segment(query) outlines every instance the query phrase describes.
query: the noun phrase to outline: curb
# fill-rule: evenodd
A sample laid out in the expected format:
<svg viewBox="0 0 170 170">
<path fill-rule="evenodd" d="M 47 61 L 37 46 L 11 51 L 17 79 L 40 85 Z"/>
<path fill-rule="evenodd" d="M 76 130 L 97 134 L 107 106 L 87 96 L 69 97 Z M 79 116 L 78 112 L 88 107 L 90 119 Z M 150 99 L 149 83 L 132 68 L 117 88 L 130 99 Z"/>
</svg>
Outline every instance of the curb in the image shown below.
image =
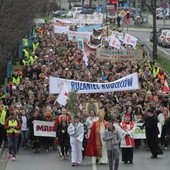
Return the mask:
<svg viewBox="0 0 170 170">
<path fill-rule="evenodd" d="M 128 27 L 128 30 L 133 31 L 141 31 L 145 32 L 146 30 L 146 32 L 150 31 L 150 32 L 154 29 L 150 28 L 138 28 Z M 123 30 L 126 30 L 126 27 L 124 27 Z"/>
<path fill-rule="evenodd" d="M 1 158 L 4 150 L 4 146 L 3 148 L 0 148 L 0 158 Z"/>
<path fill-rule="evenodd" d="M 139 38 L 138 40 L 139 44 L 143 44 L 145 48 L 144 49 L 147 53 L 148 57 L 152 60 L 153 60 L 152 55 L 152 51 L 151 47 L 150 47 L 144 42 L 142 42 Z M 167 75 L 168 80 L 170 80 L 170 75 L 165 71 L 166 73 L 166 77 Z M 158 49 L 158 53 L 159 52 L 162 50 Z M 162 68 L 160 65 L 159 66 Z"/>
<path fill-rule="evenodd" d="M 0 158 L 1 158 L 5 149 L 4 144 L 2 142 L 2 147 L 0 149 Z"/>
</svg>

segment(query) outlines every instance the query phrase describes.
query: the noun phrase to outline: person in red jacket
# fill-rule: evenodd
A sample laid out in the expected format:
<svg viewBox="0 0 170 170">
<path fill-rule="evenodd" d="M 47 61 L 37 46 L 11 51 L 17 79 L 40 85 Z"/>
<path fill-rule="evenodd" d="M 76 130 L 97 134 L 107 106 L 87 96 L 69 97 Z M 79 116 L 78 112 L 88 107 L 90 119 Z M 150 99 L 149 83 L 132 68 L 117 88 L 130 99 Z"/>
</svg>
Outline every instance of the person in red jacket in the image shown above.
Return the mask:
<svg viewBox="0 0 170 170">
<path fill-rule="evenodd" d="M 67 109 L 64 107 L 62 107 L 61 115 L 57 116 L 54 123 L 54 129 L 57 133 L 57 128 L 60 123 L 61 125 L 62 119 L 64 116 L 68 125 L 71 121 L 71 119 L 70 115 L 68 115 Z M 61 149 L 59 145 L 59 142 L 57 138 L 56 141 L 59 152 L 59 155 L 62 156 Z"/>
<path fill-rule="evenodd" d="M 9 109 L 10 113 L 10 117 L 6 120 L 5 127 L 7 131 L 7 137 L 8 141 L 9 153 L 8 158 L 14 161 L 15 161 L 16 157 L 18 142 L 18 137 L 20 133 L 20 129 L 21 127 L 20 122 L 17 118 L 14 111 L 14 108 L 11 108 Z"/>
<path fill-rule="evenodd" d="M 66 122 L 69 123 L 71 122 L 71 118 L 70 115 L 68 115 L 67 109 L 64 107 L 62 107 L 61 115 L 57 116 L 55 120 L 54 127 L 55 131 L 57 129 L 58 123 L 61 123 L 62 122 L 62 118 L 63 116 L 66 117 Z"/>
</svg>

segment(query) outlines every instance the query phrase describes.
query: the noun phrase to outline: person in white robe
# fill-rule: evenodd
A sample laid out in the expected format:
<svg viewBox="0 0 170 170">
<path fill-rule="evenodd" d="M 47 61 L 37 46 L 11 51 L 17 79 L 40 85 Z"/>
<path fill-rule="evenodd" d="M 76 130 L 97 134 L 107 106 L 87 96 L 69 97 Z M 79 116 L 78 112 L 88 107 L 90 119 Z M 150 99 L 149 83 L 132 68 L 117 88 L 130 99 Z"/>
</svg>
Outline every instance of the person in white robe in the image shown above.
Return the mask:
<svg viewBox="0 0 170 170">
<path fill-rule="evenodd" d="M 67 130 L 70 136 L 71 153 L 71 158 L 72 166 L 77 166 L 81 165 L 82 161 L 82 144 L 84 136 L 84 127 L 82 123 L 80 123 L 80 119 L 79 116 L 75 116 L 74 119 L 75 120 L 71 123 L 70 124 Z"/>
<path fill-rule="evenodd" d="M 89 137 L 91 130 L 91 128 L 94 122 L 96 122 L 98 119 L 98 115 L 97 117 L 95 113 L 92 109 L 92 111 L 90 111 L 90 114 L 86 121 L 86 124 L 88 129 L 88 133 L 87 137 Z"/>
</svg>

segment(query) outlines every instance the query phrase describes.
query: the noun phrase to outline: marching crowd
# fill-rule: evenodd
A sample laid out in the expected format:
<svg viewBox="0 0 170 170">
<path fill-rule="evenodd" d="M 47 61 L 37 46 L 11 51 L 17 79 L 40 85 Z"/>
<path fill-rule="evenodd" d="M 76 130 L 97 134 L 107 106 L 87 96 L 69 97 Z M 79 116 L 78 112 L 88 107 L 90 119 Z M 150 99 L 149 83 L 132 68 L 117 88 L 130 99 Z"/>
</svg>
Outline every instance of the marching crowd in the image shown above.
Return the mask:
<svg viewBox="0 0 170 170">
<path fill-rule="evenodd" d="M 9 159 L 16 160 L 16 154 L 20 147 L 24 149 L 31 146 L 34 152 L 39 152 L 42 147 L 48 152 L 50 147 L 54 145 L 54 141 L 56 141 L 58 149 L 61 154 L 62 159 L 68 159 L 70 147 L 71 149 L 71 158 L 72 166 L 77 166 L 81 164 L 84 156 L 96 157 L 96 163 L 107 164 L 109 161 L 109 169 L 113 170 L 113 161 L 115 158 L 115 170 L 117 170 L 119 165 L 119 146 L 122 150 L 122 162 L 133 164 L 133 147 L 139 148 L 141 145 L 141 139 L 134 139 L 135 122 L 145 123 L 140 128 L 146 127 L 146 136 L 147 140 L 146 144 L 150 149 L 153 158 L 157 158 L 157 155 L 164 154 L 158 144 L 158 134 L 161 133 L 160 142 L 164 149 L 168 148 L 166 120 L 169 121 L 170 103 L 170 95 L 169 91 L 164 91 L 164 87 L 166 79 L 166 74 L 157 64 L 145 57 L 140 61 L 126 61 L 122 62 L 102 61 L 96 59 L 94 53 L 88 53 L 88 65 L 86 65 L 83 59 L 83 52 L 77 47 L 77 43 L 69 40 L 66 34 L 54 34 L 52 22 L 47 24 L 39 24 L 35 29 L 34 40 L 30 46 L 25 39 L 22 59 L 20 62 L 22 66 L 14 69 L 12 77 L 8 81 L 5 87 L 0 86 L 0 146 L 4 145 L 9 148 Z M 139 75 L 140 90 L 112 92 L 96 94 L 79 94 L 77 102 L 79 109 L 72 121 L 69 111 L 65 107 L 60 106 L 56 101 L 57 95 L 49 94 L 49 76 L 60 77 L 60 78 L 91 82 L 110 82 L 135 72 Z M 56 140 L 51 137 L 39 137 L 34 135 L 33 128 L 33 120 L 54 121 L 54 128 L 56 132 Z M 92 107 L 88 112 L 85 108 L 87 100 L 90 104 L 96 101 L 99 103 L 99 113 Z M 157 127 L 157 121 L 162 125 L 162 133 Z"/>
</svg>

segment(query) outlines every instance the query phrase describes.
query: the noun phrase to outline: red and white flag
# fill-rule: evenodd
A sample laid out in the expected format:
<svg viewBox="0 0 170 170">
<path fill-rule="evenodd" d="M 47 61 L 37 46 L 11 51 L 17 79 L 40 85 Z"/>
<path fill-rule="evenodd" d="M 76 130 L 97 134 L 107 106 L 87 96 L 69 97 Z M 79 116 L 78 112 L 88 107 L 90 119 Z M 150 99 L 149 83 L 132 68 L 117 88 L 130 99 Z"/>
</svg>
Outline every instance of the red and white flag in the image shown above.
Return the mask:
<svg viewBox="0 0 170 170">
<path fill-rule="evenodd" d="M 137 43 L 137 37 L 136 39 L 133 35 L 132 37 L 131 35 L 126 33 L 124 37 L 124 42 L 122 43 L 127 44 L 133 46 L 135 49 L 135 47 Z"/>
<path fill-rule="evenodd" d="M 164 87 L 163 88 L 163 92 L 168 92 L 169 90 L 169 86 L 167 80 L 165 79 Z"/>
<path fill-rule="evenodd" d="M 83 55 L 83 59 L 85 63 L 86 66 L 88 66 L 88 59 L 87 54 L 84 50 Z"/>
<path fill-rule="evenodd" d="M 119 38 L 117 38 L 113 36 L 112 36 L 109 43 L 109 46 L 113 47 L 117 49 L 120 49 L 121 45 L 121 42 L 117 39 Z"/>
<path fill-rule="evenodd" d="M 65 83 L 64 84 L 58 96 L 57 101 L 59 104 L 65 106 L 67 103 L 68 98 L 69 94 L 66 86 Z"/>
</svg>

